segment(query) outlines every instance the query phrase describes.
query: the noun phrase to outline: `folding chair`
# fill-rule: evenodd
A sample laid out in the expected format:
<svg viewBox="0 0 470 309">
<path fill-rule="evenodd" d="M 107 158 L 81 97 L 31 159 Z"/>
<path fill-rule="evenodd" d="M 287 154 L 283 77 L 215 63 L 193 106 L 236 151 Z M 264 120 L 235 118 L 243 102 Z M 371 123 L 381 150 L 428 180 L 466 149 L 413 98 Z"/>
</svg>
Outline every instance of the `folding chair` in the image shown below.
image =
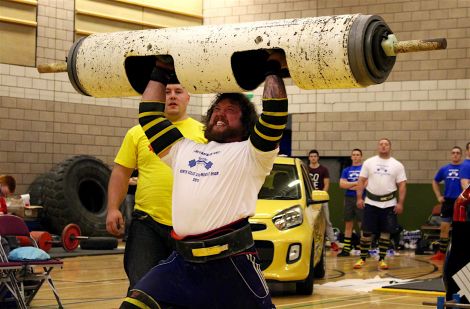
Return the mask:
<svg viewBox="0 0 470 309">
<path fill-rule="evenodd" d="M 3 254 L 0 254 L 0 303 L 2 300 L 6 301 L 8 296 L 8 292 L 10 292 L 12 297 L 14 298 L 17 303 L 17 307 L 22 309 L 26 309 L 27 307 L 26 305 L 16 278 L 16 274 L 23 268 L 22 264 L 18 262 L 7 262 L 3 261 Z"/>
<path fill-rule="evenodd" d="M 4 263 L 10 264 L 10 267 L 16 267 L 20 266 L 20 270 L 14 268 L 8 272 L 8 276 L 9 280 L 4 282 L 9 290 L 15 291 L 17 285 L 19 288 L 19 293 L 12 293 L 20 307 L 25 304 L 24 309 L 29 305 L 45 281 L 48 283 L 56 299 L 59 308 L 63 308 L 61 301 L 51 276 L 51 273 L 54 268 L 63 268 L 63 263 L 60 259 L 37 260 L 18 261 L 13 262 L 8 260 L 5 250 L 0 245 L 0 254 Z M 12 215 L 0 215 L 0 238 L 8 236 L 21 236 L 29 238 L 33 246 L 39 248 L 36 242 L 30 235 L 29 230 L 22 218 Z M 24 293 L 27 287 L 29 293 Z M 7 273 L 6 268 L 5 269 L 5 273 Z"/>
</svg>

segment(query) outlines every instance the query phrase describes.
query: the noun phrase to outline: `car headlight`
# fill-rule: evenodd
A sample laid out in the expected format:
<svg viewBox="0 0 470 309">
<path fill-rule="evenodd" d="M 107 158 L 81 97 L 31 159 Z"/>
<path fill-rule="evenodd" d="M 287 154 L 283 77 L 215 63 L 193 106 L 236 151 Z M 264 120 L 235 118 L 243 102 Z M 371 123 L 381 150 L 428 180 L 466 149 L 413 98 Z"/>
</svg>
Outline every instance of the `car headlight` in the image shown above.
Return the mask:
<svg viewBox="0 0 470 309">
<path fill-rule="evenodd" d="M 297 226 L 302 224 L 303 220 L 303 212 L 301 207 L 299 206 L 296 206 L 289 208 L 282 211 L 275 215 L 272 220 L 275 226 L 280 230 L 286 230 Z"/>
</svg>

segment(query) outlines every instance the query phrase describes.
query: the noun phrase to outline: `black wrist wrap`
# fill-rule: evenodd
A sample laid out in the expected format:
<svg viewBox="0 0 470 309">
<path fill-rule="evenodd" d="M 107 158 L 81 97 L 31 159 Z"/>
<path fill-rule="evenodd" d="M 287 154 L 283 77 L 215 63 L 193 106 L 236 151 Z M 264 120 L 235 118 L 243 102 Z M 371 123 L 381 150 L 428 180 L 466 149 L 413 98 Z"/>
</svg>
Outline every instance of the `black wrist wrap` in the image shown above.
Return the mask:
<svg viewBox="0 0 470 309">
<path fill-rule="evenodd" d="M 160 67 L 154 67 L 152 71 L 150 76 L 150 80 L 156 81 L 161 83 L 165 85 L 170 84 L 179 84 L 176 74 L 174 71 L 170 71 Z"/>
</svg>

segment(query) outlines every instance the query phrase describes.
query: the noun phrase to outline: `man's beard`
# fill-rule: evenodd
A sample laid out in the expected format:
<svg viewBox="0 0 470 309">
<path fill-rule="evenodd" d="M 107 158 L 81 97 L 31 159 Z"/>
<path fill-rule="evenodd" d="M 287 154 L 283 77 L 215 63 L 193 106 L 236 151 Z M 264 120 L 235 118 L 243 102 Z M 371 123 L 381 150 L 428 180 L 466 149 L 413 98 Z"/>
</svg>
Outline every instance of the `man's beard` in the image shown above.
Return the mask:
<svg viewBox="0 0 470 309">
<path fill-rule="evenodd" d="M 213 129 L 215 125 L 213 124 L 209 124 L 206 129 L 204 135 L 206 139 L 210 142 L 210 141 L 214 141 L 220 143 L 226 143 L 236 141 L 242 141 L 244 137 L 245 130 L 242 128 L 235 128 L 227 127 L 225 130 L 221 131 L 214 131 Z"/>
</svg>

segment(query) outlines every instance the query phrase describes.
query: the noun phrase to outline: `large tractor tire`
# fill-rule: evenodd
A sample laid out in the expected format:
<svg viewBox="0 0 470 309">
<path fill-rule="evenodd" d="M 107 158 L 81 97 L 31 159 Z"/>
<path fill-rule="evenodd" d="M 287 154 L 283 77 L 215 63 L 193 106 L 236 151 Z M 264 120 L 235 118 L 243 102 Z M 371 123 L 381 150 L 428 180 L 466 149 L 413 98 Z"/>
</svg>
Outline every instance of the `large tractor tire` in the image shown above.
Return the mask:
<svg viewBox="0 0 470 309">
<path fill-rule="evenodd" d="M 45 198 L 45 187 L 49 176 L 47 172 L 46 173 L 39 175 L 31 184 L 28 189 L 28 193 L 30 194 L 30 204 L 33 205 L 37 205 L 41 206 L 44 204 Z"/>
<path fill-rule="evenodd" d="M 107 187 L 111 171 L 101 160 L 87 155 L 79 155 L 66 160 L 55 167 L 48 172 L 44 188 L 44 203 L 43 224 L 50 233 L 60 234 L 64 228 L 70 223 L 74 223 L 80 226 L 83 235 L 92 236 L 108 236 L 106 229 L 106 219 Z"/>
</svg>

